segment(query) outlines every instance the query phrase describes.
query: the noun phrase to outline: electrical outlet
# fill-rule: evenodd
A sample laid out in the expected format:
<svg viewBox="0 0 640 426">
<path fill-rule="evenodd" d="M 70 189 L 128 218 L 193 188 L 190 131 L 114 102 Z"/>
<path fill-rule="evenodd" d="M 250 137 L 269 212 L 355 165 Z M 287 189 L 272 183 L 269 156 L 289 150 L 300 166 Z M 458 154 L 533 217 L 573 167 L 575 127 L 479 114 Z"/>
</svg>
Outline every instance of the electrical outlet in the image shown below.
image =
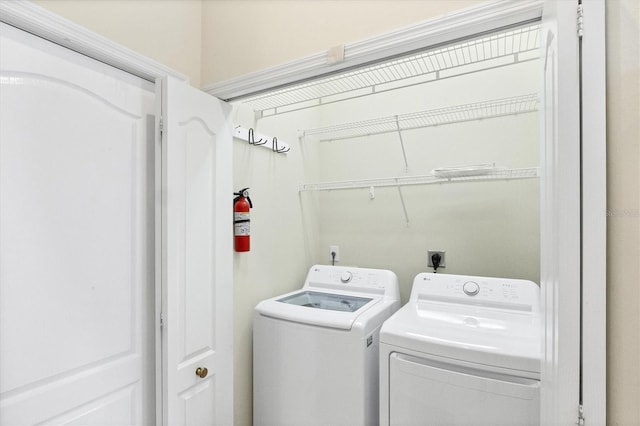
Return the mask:
<svg viewBox="0 0 640 426">
<path fill-rule="evenodd" d="M 438 268 L 442 268 L 446 267 L 445 258 L 445 251 L 429 250 L 428 253 L 428 267 L 433 267 L 433 264 L 432 257 L 435 253 L 440 255 L 440 263 Z"/>
<path fill-rule="evenodd" d="M 329 250 L 329 260 L 332 261 L 334 260 L 336 263 L 339 262 L 339 246 L 335 245 L 330 245 Z M 335 253 L 335 258 L 332 257 L 332 253 Z"/>
</svg>

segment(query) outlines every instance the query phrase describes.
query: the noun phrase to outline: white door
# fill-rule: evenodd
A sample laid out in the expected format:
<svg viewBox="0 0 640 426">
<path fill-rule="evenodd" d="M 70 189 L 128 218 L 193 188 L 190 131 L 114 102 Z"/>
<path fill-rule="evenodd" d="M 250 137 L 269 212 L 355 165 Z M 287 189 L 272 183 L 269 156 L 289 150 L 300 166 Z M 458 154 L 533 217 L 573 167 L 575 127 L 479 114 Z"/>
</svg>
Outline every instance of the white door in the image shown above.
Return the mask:
<svg viewBox="0 0 640 426">
<path fill-rule="evenodd" d="M 231 184 L 232 141 L 229 120 L 230 106 L 211 96 L 170 78 L 158 83 L 161 87 L 163 128 L 162 139 L 162 307 L 163 328 L 162 335 L 163 425 L 233 425 L 232 301 L 233 297 L 232 266 L 232 212 L 233 190 Z"/>
<path fill-rule="evenodd" d="M 155 423 L 154 397 L 155 387 L 153 332 L 153 261 L 153 213 L 154 85 L 7 25 L 0 23 L 0 423 L 4 425 L 48 424 L 105 424 L 122 425 Z"/>
<path fill-rule="evenodd" d="M 541 177 L 541 249 L 541 288 L 544 317 L 541 399 L 541 424 L 575 424 L 578 419 L 580 376 L 580 220 L 581 215 L 580 206 L 580 109 L 579 42 L 577 24 L 577 1 L 561 1 L 551 0 L 545 2 L 542 31 L 542 54 L 544 69 L 542 96 L 542 110 Z"/>
</svg>

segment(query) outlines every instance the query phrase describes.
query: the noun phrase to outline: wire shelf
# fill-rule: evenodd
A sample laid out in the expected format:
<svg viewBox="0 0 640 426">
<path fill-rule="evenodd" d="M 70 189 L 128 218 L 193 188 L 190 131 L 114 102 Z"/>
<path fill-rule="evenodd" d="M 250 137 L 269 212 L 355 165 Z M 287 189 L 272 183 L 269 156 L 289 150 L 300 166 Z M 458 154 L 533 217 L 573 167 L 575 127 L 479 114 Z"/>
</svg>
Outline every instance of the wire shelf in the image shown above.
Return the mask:
<svg viewBox="0 0 640 426">
<path fill-rule="evenodd" d="M 332 141 L 401 131 L 462 122 L 533 112 L 538 110 L 539 99 L 537 93 L 461 105 L 447 107 L 401 115 L 391 116 L 301 131 L 300 136 L 305 140 Z"/>
<path fill-rule="evenodd" d="M 466 174 L 458 176 L 439 177 L 432 174 L 424 175 L 392 177 L 330 182 L 302 184 L 299 188 L 299 192 L 314 191 L 321 191 L 342 190 L 366 188 L 397 187 L 418 185 L 437 184 L 460 182 L 497 180 L 529 179 L 539 177 L 539 167 L 533 167 L 527 168 L 506 169 L 498 168 L 478 171 L 479 174 Z"/>
<path fill-rule="evenodd" d="M 349 72 L 259 95 L 242 100 L 242 103 L 250 106 L 262 116 L 269 116 L 342 100 L 368 95 L 398 88 L 517 63 L 538 58 L 540 24 L 533 24 L 460 42 L 417 54 Z"/>
</svg>

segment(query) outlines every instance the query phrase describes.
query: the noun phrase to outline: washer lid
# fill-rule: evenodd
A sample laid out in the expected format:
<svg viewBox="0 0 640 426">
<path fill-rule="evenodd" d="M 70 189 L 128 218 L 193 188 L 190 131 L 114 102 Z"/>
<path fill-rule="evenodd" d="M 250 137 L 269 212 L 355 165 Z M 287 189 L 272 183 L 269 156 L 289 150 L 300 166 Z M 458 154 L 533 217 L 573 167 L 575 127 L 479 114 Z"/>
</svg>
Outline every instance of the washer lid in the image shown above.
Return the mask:
<svg viewBox="0 0 640 426">
<path fill-rule="evenodd" d="M 299 306 L 310 307 L 308 308 L 344 312 L 355 312 L 372 300 L 372 298 L 343 295 L 310 291 L 303 291 L 275 300 L 279 302 Z"/>
<path fill-rule="evenodd" d="M 280 296 L 260 302 L 255 309 L 259 314 L 266 316 L 301 323 L 333 328 L 349 330 L 360 314 L 379 302 L 382 298 L 370 296 L 365 297 L 346 293 L 330 293 L 304 290 L 298 291 Z"/>
<path fill-rule="evenodd" d="M 384 323 L 380 335 L 380 342 L 395 346 L 425 353 L 478 364 L 480 368 L 484 365 L 534 373 L 540 373 L 540 357 L 541 353 L 539 316 L 524 312 L 515 312 L 489 308 L 420 300 L 416 302 L 409 302 Z"/>
</svg>

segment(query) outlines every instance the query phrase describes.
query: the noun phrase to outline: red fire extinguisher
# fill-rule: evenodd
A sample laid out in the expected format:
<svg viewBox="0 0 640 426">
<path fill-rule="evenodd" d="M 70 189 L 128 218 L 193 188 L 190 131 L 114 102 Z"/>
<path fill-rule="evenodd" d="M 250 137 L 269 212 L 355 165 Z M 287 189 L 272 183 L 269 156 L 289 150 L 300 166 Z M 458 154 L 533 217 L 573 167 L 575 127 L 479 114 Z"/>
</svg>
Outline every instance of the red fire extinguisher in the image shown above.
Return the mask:
<svg viewBox="0 0 640 426">
<path fill-rule="evenodd" d="M 248 188 L 245 188 L 233 194 L 235 195 L 233 206 L 234 212 L 234 244 L 236 252 L 246 252 L 250 250 L 250 208 L 252 208 L 252 203 L 249 197 Z"/>
</svg>

